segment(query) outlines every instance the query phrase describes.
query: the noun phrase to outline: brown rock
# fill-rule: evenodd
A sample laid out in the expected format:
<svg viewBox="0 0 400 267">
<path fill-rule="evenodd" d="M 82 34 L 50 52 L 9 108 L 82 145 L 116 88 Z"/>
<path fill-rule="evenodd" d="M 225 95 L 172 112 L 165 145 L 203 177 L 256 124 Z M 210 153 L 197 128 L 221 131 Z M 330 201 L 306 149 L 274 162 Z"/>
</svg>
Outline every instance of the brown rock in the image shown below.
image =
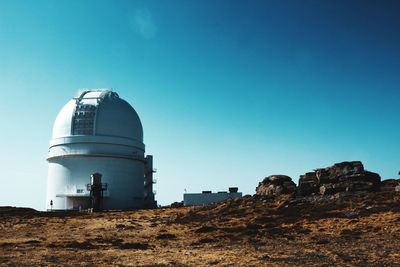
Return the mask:
<svg viewBox="0 0 400 267">
<path fill-rule="evenodd" d="M 304 196 L 310 195 L 318 192 L 319 188 L 319 184 L 318 179 L 315 172 L 309 172 L 304 175 L 301 175 L 299 180 L 299 184 L 298 191 L 299 195 Z"/>
<path fill-rule="evenodd" d="M 261 182 L 260 182 L 256 189 L 256 195 L 261 195 L 274 196 L 284 194 L 290 194 L 296 191 L 296 185 L 289 176 L 283 175 L 272 175 L 267 177 Z"/>
<path fill-rule="evenodd" d="M 354 161 L 352 162 L 345 162 L 337 163 L 330 167 L 317 169 L 313 172 L 300 176 L 298 189 L 299 195 L 305 196 L 313 194 L 330 195 L 335 194 L 340 192 L 379 191 L 381 177 L 376 173 L 365 171 L 363 164 L 359 161 Z"/>
<path fill-rule="evenodd" d="M 400 179 L 385 179 L 387 180 L 383 180 L 380 185 L 380 190 L 383 191 L 396 191 L 396 187 L 399 187 L 400 185 Z"/>
</svg>

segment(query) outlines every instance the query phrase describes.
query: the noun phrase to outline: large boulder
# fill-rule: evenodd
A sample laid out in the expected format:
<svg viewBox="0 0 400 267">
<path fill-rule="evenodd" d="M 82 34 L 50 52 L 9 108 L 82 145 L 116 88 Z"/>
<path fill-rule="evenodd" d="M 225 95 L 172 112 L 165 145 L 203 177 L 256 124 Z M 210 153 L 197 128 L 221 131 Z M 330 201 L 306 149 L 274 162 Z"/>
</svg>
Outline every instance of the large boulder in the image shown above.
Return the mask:
<svg viewBox="0 0 400 267">
<path fill-rule="evenodd" d="M 259 184 L 256 189 L 256 195 L 277 196 L 277 195 L 286 194 L 290 194 L 296 191 L 296 185 L 289 176 L 283 175 L 272 175 L 263 179 L 263 181 L 259 183 Z"/>
<path fill-rule="evenodd" d="M 315 194 L 326 195 L 330 195 L 342 192 L 362 192 L 379 191 L 381 178 L 377 173 L 370 172 L 365 170 L 363 164 L 359 161 L 353 161 L 351 162 L 345 162 L 337 163 L 330 167 L 317 169 L 313 172 L 310 172 L 300 176 L 298 191 L 299 195 L 306 196 Z"/>
</svg>

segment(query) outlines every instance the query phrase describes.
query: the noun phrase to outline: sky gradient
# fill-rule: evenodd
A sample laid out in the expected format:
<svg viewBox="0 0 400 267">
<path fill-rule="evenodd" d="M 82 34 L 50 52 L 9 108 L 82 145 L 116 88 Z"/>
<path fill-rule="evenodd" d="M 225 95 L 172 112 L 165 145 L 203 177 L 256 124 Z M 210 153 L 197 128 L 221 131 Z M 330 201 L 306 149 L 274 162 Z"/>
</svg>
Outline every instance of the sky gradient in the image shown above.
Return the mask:
<svg viewBox="0 0 400 267">
<path fill-rule="evenodd" d="M 226 190 L 230 186 L 236 186 L 246 194 L 253 194 L 259 181 L 270 174 L 287 174 L 297 182 L 299 175 L 318 167 L 325 167 L 341 161 L 361 160 L 367 169 L 378 173 L 384 178 L 397 178 L 400 170 L 400 119 L 399 115 L 400 83 L 400 5 L 398 1 L 190 1 L 20 1 L 2 0 L 0 4 L 0 61 L 1 115 L 0 161 L 2 167 L 0 205 L 27 206 L 42 210 L 45 206 L 47 167 L 46 157 L 54 120 L 60 108 L 82 88 L 112 88 L 135 108 L 142 120 L 146 153 L 154 155 L 157 199 L 161 205 L 181 200 L 185 188 L 189 192 Z"/>
</svg>

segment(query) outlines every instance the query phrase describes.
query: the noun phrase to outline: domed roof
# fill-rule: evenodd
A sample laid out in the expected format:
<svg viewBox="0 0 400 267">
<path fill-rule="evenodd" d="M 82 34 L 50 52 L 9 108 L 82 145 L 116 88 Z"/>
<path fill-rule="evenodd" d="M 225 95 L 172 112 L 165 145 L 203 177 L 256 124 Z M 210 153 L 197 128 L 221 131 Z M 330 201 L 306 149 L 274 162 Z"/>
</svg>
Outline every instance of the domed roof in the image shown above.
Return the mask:
<svg viewBox="0 0 400 267">
<path fill-rule="evenodd" d="M 139 116 L 129 103 L 119 97 L 117 93 L 110 90 L 96 89 L 94 90 L 88 90 L 84 91 L 67 103 L 60 111 L 55 121 L 53 128 L 53 139 L 70 136 L 89 136 L 93 135 L 100 136 L 112 136 L 126 138 L 143 142 L 143 131 L 141 122 Z"/>
</svg>

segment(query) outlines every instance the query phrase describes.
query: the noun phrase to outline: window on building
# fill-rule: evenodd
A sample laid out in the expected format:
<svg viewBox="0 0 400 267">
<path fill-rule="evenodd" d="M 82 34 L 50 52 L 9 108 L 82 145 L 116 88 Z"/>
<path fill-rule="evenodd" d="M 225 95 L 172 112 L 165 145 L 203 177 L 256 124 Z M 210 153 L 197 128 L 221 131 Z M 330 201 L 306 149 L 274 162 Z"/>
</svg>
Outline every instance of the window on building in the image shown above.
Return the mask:
<svg viewBox="0 0 400 267">
<path fill-rule="evenodd" d="M 75 135 L 93 135 L 94 131 L 94 121 L 96 109 L 96 106 L 88 104 L 77 104 L 73 119 L 73 129 L 72 134 Z"/>
</svg>

